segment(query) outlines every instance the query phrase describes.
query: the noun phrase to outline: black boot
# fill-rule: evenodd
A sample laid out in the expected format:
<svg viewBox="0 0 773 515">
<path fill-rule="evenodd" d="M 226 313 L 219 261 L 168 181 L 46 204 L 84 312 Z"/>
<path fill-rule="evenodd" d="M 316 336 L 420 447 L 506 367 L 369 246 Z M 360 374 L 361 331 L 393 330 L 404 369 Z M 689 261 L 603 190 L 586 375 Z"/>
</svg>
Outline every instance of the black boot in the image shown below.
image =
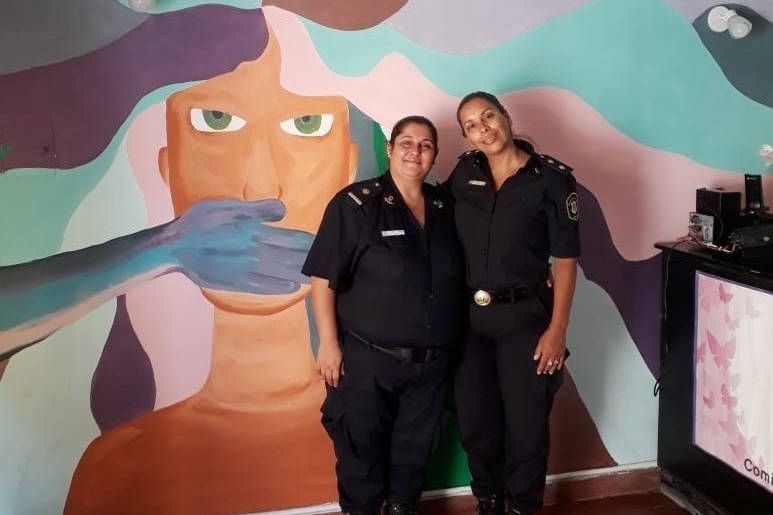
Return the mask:
<svg viewBox="0 0 773 515">
<path fill-rule="evenodd" d="M 478 504 L 477 505 L 477 515 L 505 515 L 504 496 L 500 494 L 489 494 L 487 495 L 477 497 Z"/>
<path fill-rule="evenodd" d="M 512 500 L 508 495 L 507 500 L 508 508 L 505 515 L 533 515 L 537 512 L 529 510 L 520 509 L 514 505 Z"/>
<path fill-rule="evenodd" d="M 417 509 L 416 505 L 406 505 L 387 503 L 385 507 L 385 515 L 417 515 Z"/>
</svg>

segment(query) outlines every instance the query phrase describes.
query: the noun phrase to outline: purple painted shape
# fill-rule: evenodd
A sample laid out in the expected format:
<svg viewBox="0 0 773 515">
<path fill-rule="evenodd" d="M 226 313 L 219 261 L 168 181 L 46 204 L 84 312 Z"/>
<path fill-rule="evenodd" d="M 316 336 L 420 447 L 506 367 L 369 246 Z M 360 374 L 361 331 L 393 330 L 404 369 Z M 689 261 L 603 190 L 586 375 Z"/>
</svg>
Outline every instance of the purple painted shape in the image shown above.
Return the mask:
<svg viewBox="0 0 773 515">
<path fill-rule="evenodd" d="M 132 326 L 126 306 L 125 295 L 117 297 L 117 307 L 113 325 L 92 379 L 91 392 L 91 410 L 96 422 L 103 433 L 123 423 L 153 410 L 156 396 L 155 382 L 151 363 Z"/>
<path fill-rule="evenodd" d="M 634 342 L 648 367 L 656 378 L 659 374 L 659 337 L 660 255 L 639 262 L 628 261 L 621 257 L 613 243 L 610 232 L 598 203 L 592 193 L 578 184 L 578 194 L 582 215 L 580 227 L 583 252 L 579 262 L 587 279 L 599 285 L 608 293 L 619 310 L 626 326 Z"/>
<path fill-rule="evenodd" d="M 72 168 L 92 160 L 104 150 L 128 115 L 144 95 L 160 87 L 171 84 L 206 79 L 232 70 L 241 62 L 257 59 L 267 45 L 268 33 L 262 10 L 247 10 L 219 5 L 202 5 L 188 9 L 155 15 L 116 41 L 89 54 L 64 62 L 0 76 L 0 132 L 3 144 L 14 147 L 2 162 L 2 170 L 23 167 L 41 167 Z"/>
</svg>

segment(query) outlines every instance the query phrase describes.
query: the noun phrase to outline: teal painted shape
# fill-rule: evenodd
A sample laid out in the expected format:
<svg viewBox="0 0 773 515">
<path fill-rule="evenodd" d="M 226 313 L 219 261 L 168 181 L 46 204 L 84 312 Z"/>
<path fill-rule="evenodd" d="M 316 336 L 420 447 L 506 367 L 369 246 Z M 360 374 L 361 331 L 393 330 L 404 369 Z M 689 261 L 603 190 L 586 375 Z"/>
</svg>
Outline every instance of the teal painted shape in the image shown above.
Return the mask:
<svg viewBox="0 0 773 515">
<path fill-rule="evenodd" d="M 108 147 L 94 160 L 80 167 L 64 171 L 53 169 L 15 169 L 0 175 L 0 266 L 25 262 L 57 253 L 61 246 L 64 232 L 76 208 L 106 173 L 115 158 L 118 149 L 134 119 L 149 106 L 165 100 L 169 95 L 192 84 L 188 83 L 163 87 L 145 96 L 138 104 L 118 131 Z"/>
<path fill-rule="evenodd" d="M 634 0 L 600 0 L 542 25 L 530 33 L 500 46 L 471 56 L 454 56 L 429 50 L 416 44 L 384 25 L 362 31 L 336 31 L 306 20 L 305 24 L 321 57 L 334 72 L 351 77 L 368 74 L 385 55 L 396 52 L 404 54 L 436 86 L 452 95 L 461 96 L 470 91 L 482 89 L 500 93 L 538 87 L 557 87 L 576 94 L 621 132 L 645 145 L 682 155 L 705 165 L 727 170 L 748 171 L 761 169 L 757 153 L 760 143 L 768 140 L 773 120 L 773 111 L 748 99 L 733 88 L 701 43 L 689 21 L 665 2 Z"/>
</svg>

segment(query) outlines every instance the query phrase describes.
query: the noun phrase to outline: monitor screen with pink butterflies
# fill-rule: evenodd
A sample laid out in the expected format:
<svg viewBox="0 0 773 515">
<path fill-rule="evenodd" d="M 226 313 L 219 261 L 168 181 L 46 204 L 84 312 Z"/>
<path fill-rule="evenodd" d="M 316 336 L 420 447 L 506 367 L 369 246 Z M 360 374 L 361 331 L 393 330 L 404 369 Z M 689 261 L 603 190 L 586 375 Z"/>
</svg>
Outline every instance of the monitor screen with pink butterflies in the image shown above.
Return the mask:
<svg viewBox="0 0 773 515">
<path fill-rule="evenodd" d="M 694 365 L 694 444 L 773 493 L 773 365 L 773 294 L 696 270 Z"/>
</svg>

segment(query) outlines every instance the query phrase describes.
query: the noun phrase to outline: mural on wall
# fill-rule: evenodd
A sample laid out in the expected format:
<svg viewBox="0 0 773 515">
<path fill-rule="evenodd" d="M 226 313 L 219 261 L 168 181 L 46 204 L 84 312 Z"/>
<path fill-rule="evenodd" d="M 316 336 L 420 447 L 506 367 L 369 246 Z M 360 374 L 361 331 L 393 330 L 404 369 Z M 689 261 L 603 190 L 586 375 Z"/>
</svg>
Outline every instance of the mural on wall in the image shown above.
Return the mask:
<svg viewBox="0 0 773 515">
<path fill-rule="evenodd" d="M 0 512 L 137 513 L 244 513 L 334 501 L 333 451 L 320 425 L 318 409 L 325 391 L 313 369 L 314 336 L 300 266 L 328 199 L 350 181 L 377 173 L 390 124 L 406 114 L 425 114 L 439 125 L 441 146 L 435 177 L 442 180 L 465 147 L 454 118 L 456 103 L 469 90 L 486 89 L 499 94 L 515 120 L 516 130 L 574 166 L 582 195 L 584 252 L 569 337 L 573 353 L 553 417 L 552 473 L 650 461 L 655 458 L 656 401 L 651 392 L 658 370 L 658 258 L 652 244 L 682 235 L 696 186 L 739 185 L 738 172 L 761 167 L 756 152 L 773 125 L 773 110 L 752 76 L 728 71 L 700 28 L 709 2 L 573 1 L 529 3 L 528 16 L 502 16 L 515 8 L 503 0 L 476 3 L 475 13 L 493 25 L 469 38 L 470 2 L 453 0 L 440 12 L 427 0 L 381 2 L 376 10 L 345 0 L 322 4 L 298 1 L 205 3 L 179 0 L 158 1 L 153 14 L 135 14 L 123 1 L 97 8 L 91 0 L 80 0 L 81 9 L 94 9 L 95 36 L 74 24 L 59 29 L 62 45 L 42 44 L 26 36 L 38 21 L 36 11 L 15 6 L 8 19 L 21 46 L 13 59 L 0 63 L 0 266 L 0 339 L 0 397 Z M 470 479 L 452 429 L 426 478 L 429 489 L 463 485 Z"/>
</svg>

